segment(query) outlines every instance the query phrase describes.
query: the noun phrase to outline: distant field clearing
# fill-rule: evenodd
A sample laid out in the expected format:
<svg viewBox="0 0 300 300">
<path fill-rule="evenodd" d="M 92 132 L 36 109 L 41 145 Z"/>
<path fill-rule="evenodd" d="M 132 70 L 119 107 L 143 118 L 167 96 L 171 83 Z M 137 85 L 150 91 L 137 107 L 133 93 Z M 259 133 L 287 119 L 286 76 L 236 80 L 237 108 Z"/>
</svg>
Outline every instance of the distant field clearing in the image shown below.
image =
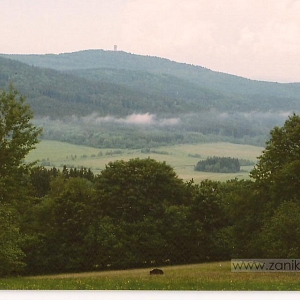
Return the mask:
<svg viewBox="0 0 300 300">
<path fill-rule="evenodd" d="M 54 141 L 43 140 L 37 145 L 37 149 L 34 150 L 27 156 L 26 161 L 30 161 L 39 160 L 40 163 L 46 166 L 54 166 L 59 168 L 64 165 L 71 167 L 83 167 L 90 168 L 93 172 L 98 173 L 105 168 L 105 165 L 111 161 L 118 160 L 127 160 L 138 157 L 143 158 L 150 157 L 159 161 L 164 161 L 173 167 L 179 177 L 185 180 L 189 180 L 193 178 L 196 183 L 204 179 L 220 180 L 222 181 L 233 178 L 248 178 L 251 167 L 242 167 L 243 172 L 227 174 L 199 172 L 194 171 L 194 167 L 200 159 L 204 159 L 210 156 L 232 157 L 256 161 L 257 156 L 261 154 L 263 148 L 254 146 L 228 143 L 187 144 L 163 147 L 150 149 L 150 153 L 142 153 L 140 149 L 117 149 L 95 148 L 80 145 L 76 145 Z"/>
</svg>

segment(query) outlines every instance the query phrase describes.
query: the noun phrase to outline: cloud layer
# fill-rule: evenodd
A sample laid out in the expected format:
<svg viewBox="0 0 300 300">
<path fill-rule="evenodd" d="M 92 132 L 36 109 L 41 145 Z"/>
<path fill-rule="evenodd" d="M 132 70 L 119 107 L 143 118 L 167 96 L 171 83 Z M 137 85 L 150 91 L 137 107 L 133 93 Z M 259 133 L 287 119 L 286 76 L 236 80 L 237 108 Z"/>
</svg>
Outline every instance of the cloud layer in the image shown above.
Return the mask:
<svg viewBox="0 0 300 300">
<path fill-rule="evenodd" d="M 101 124 L 102 123 L 116 123 L 120 124 L 139 125 L 144 125 L 167 126 L 171 126 L 176 125 L 180 123 L 180 119 L 178 118 L 157 118 L 156 115 L 148 113 L 144 113 L 146 114 L 133 114 L 129 115 L 124 118 L 118 118 L 113 116 L 109 116 L 101 117 L 97 114 L 93 114 L 77 119 L 85 123 Z"/>
</svg>

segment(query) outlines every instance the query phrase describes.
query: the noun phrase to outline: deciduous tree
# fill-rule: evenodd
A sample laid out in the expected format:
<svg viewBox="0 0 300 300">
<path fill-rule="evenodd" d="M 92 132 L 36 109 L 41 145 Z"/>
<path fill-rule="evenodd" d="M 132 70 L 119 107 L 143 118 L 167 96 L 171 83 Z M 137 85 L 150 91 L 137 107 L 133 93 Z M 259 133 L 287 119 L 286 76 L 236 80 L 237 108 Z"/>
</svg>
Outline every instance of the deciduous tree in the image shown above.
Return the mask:
<svg viewBox="0 0 300 300">
<path fill-rule="evenodd" d="M 25 98 L 19 95 L 12 85 L 7 92 L 3 91 L 0 95 L 0 201 L 3 202 L 3 201 L 7 202 L 14 195 L 17 188 L 22 182 L 20 177 L 27 166 L 23 161 L 26 155 L 33 149 L 38 141 L 38 137 L 41 133 L 41 129 L 34 126 L 31 122 L 33 114 L 29 107 L 25 102 Z"/>
<path fill-rule="evenodd" d="M 259 159 L 259 161 L 251 173 L 251 176 L 255 181 L 257 185 L 268 191 L 270 198 L 278 205 L 284 200 L 290 200 L 294 198 L 300 199 L 300 189 L 299 191 L 300 180 L 300 116 L 295 114 L 294 114 L 288 118 L 283 127 L 276 127 L 270 132 L 271 136 L 270 140 L 267 142 L 266 147 Z"/>
<path fill-rule="evenodd" d="M 41 129 L 35 127 L 31 122 L 33 114 L 29 107 L 25 102 L 25 98 L 19 95 L 17 91 L 11 85 L 8 92 L 4 91 L 0 94 L 0 242 L 1 246 L 0 255 L 0 275 L 8 275 L 19 271 L 24 265 L 23 261 L 24 255 L 20 247 L 19 220 L 18 210 L 27 205 L 21 202 L 26 199 L 26 177 L 24 176 L 28 167 L 23 161 L 28 152 L 33 149 L 38 140 Z"/>
</svg>

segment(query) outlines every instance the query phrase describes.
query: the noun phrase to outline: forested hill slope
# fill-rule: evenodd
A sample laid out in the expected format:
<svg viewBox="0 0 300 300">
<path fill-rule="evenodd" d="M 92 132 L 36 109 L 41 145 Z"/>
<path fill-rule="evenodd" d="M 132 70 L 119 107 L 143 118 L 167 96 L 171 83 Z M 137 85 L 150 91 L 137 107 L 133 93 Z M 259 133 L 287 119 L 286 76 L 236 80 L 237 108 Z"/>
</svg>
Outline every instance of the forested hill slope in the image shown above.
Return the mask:
<svg viewBox="0 0 300 300">
<path fill-rule="evenodd" d="M 300 90 L 300 83 L 284 84 L 275 83 L 251 80 L 244 78 L 223 73 L 212 71 L 204 67 L 181 63 L 158 57 L 138 55 L 119 51 L 88 50 L 70 53 L 39 55 L 5 55 L 6 57 L 20 61 L 30 65 L 60 70 L 93 69 L 101 68 L 145 71 L 153 73 L 168 74 L 187 80 L 205 88 L 222 91 L 228 94 L 257 95 L 294 98 L 298 97 Z"/>
<path fill-rule="evenodd" d="M 191 91 L 195 97 L 191 96 L 187 99 L 177 97 L 176 99 L 162 93 L 152 93 L 149 89 L 147 93 L 141 89 L 135 89 L 116 83 L 105 81 L 97 82 L 69 74 L 63 73 L 56 70 L 35 67 L 13 60 L 0 57 L 0 89 L 6 89 L 11 82 L 23 96 L 25 95 L 36 116 L 42 116 L 61 117 L 69 115 L 76 115 L 80 116 L 95 113 L 103 116 L 107 115 L 122 116 L 134 113 L 147 113 L 170 114 L 187 113 L 193 111 L 201 111 L 206 110 L 215 105 L 222 103 L 223 95 L 207 91 L 197 87 L 195 91 Z"/>
<path fill-rule="evenodd" d="M 139 93 L 126 90 L 127 89 L 113 84 L 105 83 L 95 83 L 67 74 L 63 74 L 55 70 L 32 67 L 16 61 L 0 58 L 0 88 L 6 88 L 11 82 L 23 96 L 25 95 L 35 114 L 39 116 L 47 116 L 60 117 L 73 114 L 78 115 L 89 114 L 96 111 L 101 114 L 102 110 L 106 114 L 114 112 L 117 113 L 119 109 L 117 104 L 131 102 L 139 102 L 143 98 Z"/>
<path fill-rule="evenodd" d="M 78 52 L 55 55 L 1 55 L 0 60 L 0 88 L 6 87 L 9 82 L 13 82 L 18 90 L 27 96 L 29 102 L 37 115 L 61 116 L 68 115 L 84 115 L 95 112 L 101 115 L 117 115 L 122 116 L 134 113 L 176 114 L 214 110 L 222 112 L 279 111 L 300 111 L 300 83 L 284 84 L 254 81 L 240 77 L 211 71 L 202 67 L 179 63 L 161 58 L 137 55 L 121 52 L 98 50 L 88 50 Z"/>
</svg>

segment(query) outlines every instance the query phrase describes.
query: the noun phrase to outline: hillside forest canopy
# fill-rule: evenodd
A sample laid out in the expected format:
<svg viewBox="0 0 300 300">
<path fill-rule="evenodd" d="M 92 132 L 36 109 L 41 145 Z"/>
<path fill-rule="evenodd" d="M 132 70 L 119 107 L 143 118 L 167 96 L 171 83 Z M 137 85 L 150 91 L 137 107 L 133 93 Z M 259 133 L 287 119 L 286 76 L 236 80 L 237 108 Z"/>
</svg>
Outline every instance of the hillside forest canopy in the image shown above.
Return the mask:
<svg viewBox="0 0 300 300">
<path fill-rule="evenodd" d="M 179 63 L 160 58 L 130 54 L 120 51 L 89 50 L 57 55 L 0 55 L 0 89 L 6 89 L 9 83 L 13 83 L 20 93 L 26 96 L 35 116 L 34 124 L 38 127 L 43 127 L 43 138 L 96 147 L 137 149 L 187 143 L 200 143 L 220 141 L 264 146 L 270 131 L 275 126 L 282 126 L 287 116 L 300 111 L 300 84 L 282 84 L 249 80 L 244 78 L 211 71 L 202 67 Z"/>
<path fill-rule="evenodd" d="M 232 180 L 225 182 L 205 180 L 198 184 L 191 181 L 185 182 L 179 178 L 173 168 L 165 163 L 152 160 L 135 158 L 128 161 L 121 160 L 110 162 L 100 174 L 96 175 L 87 169 L 47 168 L 25 164 L 23 158 L 37 144 L 41 129 L 32 124 L 32 111 L 15 89 L 10 89 L 0 94 L 0 139 L 1 143 L 0 164 L 0 271 L 1 276 L 31 275 L 55 273 L 88 271 L 182 264 L 227 260 L 234 258 L 294 258 L 300 255 L 299 215 L 300 209 L 299 195 L 300 139 L 300 115 L 289 116 L 282 127 L 273 127 L 264 151 L 251 172 L 251 180 Z"/>
</svg>

